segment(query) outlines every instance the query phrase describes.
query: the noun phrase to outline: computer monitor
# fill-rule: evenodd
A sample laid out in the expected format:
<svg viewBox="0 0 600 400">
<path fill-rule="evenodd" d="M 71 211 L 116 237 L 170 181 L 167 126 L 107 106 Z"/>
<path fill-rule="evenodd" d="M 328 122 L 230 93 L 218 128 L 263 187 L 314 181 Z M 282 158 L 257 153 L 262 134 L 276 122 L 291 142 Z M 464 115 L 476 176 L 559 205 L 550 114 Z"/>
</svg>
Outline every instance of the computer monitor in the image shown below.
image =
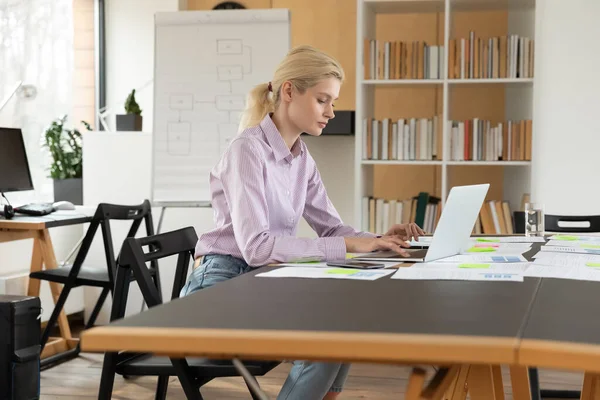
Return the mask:
<svg viewBox="0 0 600 400">
<path fill-rule="evenodd" d="M 18 191 L 33 190 L 33 185 L 30 172 L 25 146 L 21 129 L 11 128 L 0 128 L 0 193 Z"/>
</svg>

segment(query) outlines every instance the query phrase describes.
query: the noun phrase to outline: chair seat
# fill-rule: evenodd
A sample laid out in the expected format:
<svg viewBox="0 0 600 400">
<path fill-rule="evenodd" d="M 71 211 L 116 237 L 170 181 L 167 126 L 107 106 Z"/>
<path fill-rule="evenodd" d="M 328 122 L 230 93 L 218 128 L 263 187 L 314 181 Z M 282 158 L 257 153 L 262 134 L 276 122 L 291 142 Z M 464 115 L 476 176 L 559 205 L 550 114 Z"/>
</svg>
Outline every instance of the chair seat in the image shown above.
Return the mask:
<svg viewBox="0 0 600 400">
<path fill-rule="evenodd" d="M 164 375 L 175 376 L 176 373 L 168 357 L 154 356 L 144 354 L 133 359 L 121 362 L 117 365 L 116 372 L 121 375 L 138 376 L 155 376 Z M 211 378 L 220 377 L 239 376 L 239 373 L 230 360 L 217 360 L 205 358 L 186 358 L 194 376 L 200 378 Z M 251 374 L 255 376 L 260 376 L 265 374 L 275 367 L 279 363 L 273 362 L 248 361 L 243 363 Z"/>
<path fill-rule="evenodd" d="M 79 272 L 74 286 L 86 286 L 107 287 L 111 286 L 106 268 L 97 268 L 82 266 Z M 30 278 L 43 280 L 60 283 L 66 283 L 67 279 L 73 265 L 66 265 L 59 268 L 39 271 L 31 273 Z"/>
</svg>

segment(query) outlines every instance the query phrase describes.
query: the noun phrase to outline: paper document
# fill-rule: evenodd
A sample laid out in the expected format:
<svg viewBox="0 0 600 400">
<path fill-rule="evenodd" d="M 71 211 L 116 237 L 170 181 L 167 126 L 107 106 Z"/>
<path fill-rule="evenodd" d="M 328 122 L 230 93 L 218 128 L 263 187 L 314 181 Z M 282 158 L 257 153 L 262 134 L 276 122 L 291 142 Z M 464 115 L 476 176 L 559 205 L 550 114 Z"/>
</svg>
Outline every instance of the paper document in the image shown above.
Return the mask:
<svg viewBox="0 0 600 400">
<path fill-rule="evenodd" d="M 283 267 L 299 267 L 322 268 L 333 268 L 327 265 L 327 262 L 312 261 L 310 262 L 294 263 L 290 263 L 272 264 L 272 266 Z M 384 268 L 390 268 L 402 264 L 402 261 L 369 261 L 373 263 L 384 264 Z"/>
<path fill-rule="evenodd" d="M 498 272 L 489 270 L 473 269 L 438 269 L 416 268 L 410 267 L 408 268 L 402 268 L 398 269 L 391 279 L 416 280 L 457 280 L 480 281 L 510 281 L 523 282 L 523 273 Z"/>
<path fill-rule="evenodd" d="M 506 237 L 481 237 L 473 238 L 474 241 L 482 243 L 486 242 L 491 243 L 495 243 L 493 242 L 500 243 L 544 243 L 545 239 L 542 237 L 536 237 L 514 236 L 508 236 Z"/>
<path fill-rule="evenodd" d="M 575 267 L 553 266 L 537 264 L 534 263 L 529 266 L 524 273 L 524 276 L 531 277 L 556 278 L 565 279 L 596 281 L 600 281 L 600 268 L 582 267 Z"/>
<path fill-rule="evenodd" d="M 465 269 L 474 270 L 483 270 L 496 272 L 519 273 L 525 271 L 529 264 L 528 262 L 504 263 L 460 263 L 438 262 L 429 262 L 427 263 L 416 263 L 412 266 L 407 268 L 435 270 L 461 270 Z M 401 269 L 407 269 L 406 267 Z"/>
<path fill-rule="evenodd" d="M 557 266 L 568 268 L 588 266 L 587 267 L 600 267 L 600 255 L 590 254 L 577 254 L 546 252 L 539 252 L 535 258 L 534 264 L 540 265 Z"/>
<path fill-rule="evenodd" d="M 337 268 L 333 267 L 325 268 L 303 267 L 281 267 L 271 271 L 257 274 L 256 277 L 287 278 L 317 278 L 367 280 L 372 281 L 391 274 L 395 271 L 394 270 L 388 269 L 364 270 L 348 268 Z"/>
<path fill-rule="evenodd" d="M 551 240 L 546 243 L 546 246 L 574 247 L 577 247 L 593 249 L 600 249 L 600 241 L 580 240 L 571 241 L 557 240 Z"/>
<path fill-rule="evenodd" d="M 491 243 L 489 244 L 512 243 L 518 244 L 537 243 L 544 243 L 546 240 L 542 237 L 509 236 L 508 236 L 506 237 L 471 237 L 470 241 L 473 245 L 478 244 Z M 410 241 L 411 246 L 415 246 L 428 247 L 431 243 L 433 237 L 422 237 L 417 241 Z"/>
<path fill-rule="evenodd" d="M 554 235 L 549 238 L 550 240 L 569 241 L 580 241 L 584 240 L 591 241 L 600 241 L 600 236 L 593 236 L 579 235 L 557 234 L 558 235 Z"/>
<path fill-rule="evenodd" d="M 469 254 L 457 255 L 441 259 L 435 261 L 438 262 L 463 263 L 509 263 L 528 262 L 521 254 L 514 254 L 510 255 L 502 254 L 500 255 L 480 253 Z"/>
<path fill-rule="evenodd" d="M 473 243 L 472 246 L 465 251 L 460 254 L 479 253 L 490 253 L 513 254 L 523 254 L 531 249 L 531 245 L 527 243 Z"/>
<path fill-rule="evenodd" d="M 576 246 L 542 246 L 540 250 L 542 252 L 554 252 L 571 253 L 594 254 L 600 254 L 600 249 L 592 248 L 587 248 Z"/>
</svg>

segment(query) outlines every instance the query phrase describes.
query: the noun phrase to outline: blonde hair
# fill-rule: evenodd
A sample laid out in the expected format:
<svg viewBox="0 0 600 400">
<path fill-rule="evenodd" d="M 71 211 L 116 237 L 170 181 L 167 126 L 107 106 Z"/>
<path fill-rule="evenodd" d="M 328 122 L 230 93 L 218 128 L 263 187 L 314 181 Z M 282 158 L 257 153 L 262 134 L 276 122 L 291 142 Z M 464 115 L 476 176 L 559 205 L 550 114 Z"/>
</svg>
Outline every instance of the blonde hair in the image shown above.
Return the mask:
<svg viewBox="0 0 600 400">
<path fill-rule="evenodd" d="M 303 93 L 309 88 L 314 86 L 324 79 L 334 77 L 344 82 L 344 72 L 338 61 L 329 55 L 313 47 L 304 45 L 291 49 L 277 67 L 272 82 L 262 83 L 254 87 L 248 95 L 245 109 L 241 118 L 239 130 L 258 125 L 267 114 L 275 111 L 280 101 L 280 88 L 284 82 L 290 81 L 294 88 Z M 271 83 L 272 93 L 268 88 Z"/>
</svg>

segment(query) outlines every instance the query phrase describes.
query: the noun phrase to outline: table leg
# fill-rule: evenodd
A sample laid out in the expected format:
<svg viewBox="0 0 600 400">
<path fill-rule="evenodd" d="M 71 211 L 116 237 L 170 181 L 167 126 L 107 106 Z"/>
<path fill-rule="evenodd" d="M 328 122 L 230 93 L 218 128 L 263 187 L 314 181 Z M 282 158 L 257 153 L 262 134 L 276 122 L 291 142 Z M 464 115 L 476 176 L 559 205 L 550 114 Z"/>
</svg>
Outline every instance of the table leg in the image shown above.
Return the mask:
<svg viewBox="0 0 600 400">
<path fill-rule="evenodd" d="M 584 376 L 583 387 L 582 389 L 581 400 L 600 400 L 600 374 L 586 372 Z"/>
<path fill-rule="evenodd" d="M 42 270 L 43 266 L 43 260 L 42 256 L 41 247 L 37 235 L 33 240 L 33 248 L 31 261 L 30 268 L 30 272 L 37 272 Z M 28 285 L 27 294 L 28 296 L 39 297 L 40 293 L 40 280 L 36 279 L 28 279 Z"/>
<path fill-rule="evenodd" d="M 465 400 L 467 396 L 468 390 L 467 380 L 469 373 L 470 369 L 470 365 L 461 365 L 459 371 L 454 383 L 449 391 L 446 393 L 445 400 Z"/>
<path fill-rule="evenodd" d="M 64 310 L 59 313 L 58 323 L 60 332 L 60 338 L 50 337 L 41 355 L 42 359 L 73 349 L 77 346 L 78 340 L 73 338 L 71 332 L 69 324 Z M 58 265 L 51 238 L 47 229 L 39 231 L 39 236 L 37 240 L 37 246 L 42 257 L 45 269 L 50 269 L 57 268 Z M 52 282 L 49 283 L 54 303 L 56 303 L 60 295 L 62 289 L 60 284 Z M 32 283 L 32 289 L 36 289 L 39 296 L 39 280 L 33 280 L 37 282 L 37 289 L 36 284 Z M 35 254 L 36 244 L 34 244 L 34 258 Z"/>
<path fill-rule="evenodd" d="M 529 376 L 529 371 L 527 367 L 519 366 L 510 366 L 510 373 L 512 389 L 513 397 L 514 400 L 531 400 L 532 396 L 530 383 Z"/>
<path fill-rule="evenodd" d="M 490 400 L 494 400 L 504 397 L 499 397 L 495 389 L 494 378 L 491 365 L 471 365 L 467 379 L 468 385 L 468 390 L 470 395 L 470 399 L 475 400 L 479 399 Z"/>
</svg>

